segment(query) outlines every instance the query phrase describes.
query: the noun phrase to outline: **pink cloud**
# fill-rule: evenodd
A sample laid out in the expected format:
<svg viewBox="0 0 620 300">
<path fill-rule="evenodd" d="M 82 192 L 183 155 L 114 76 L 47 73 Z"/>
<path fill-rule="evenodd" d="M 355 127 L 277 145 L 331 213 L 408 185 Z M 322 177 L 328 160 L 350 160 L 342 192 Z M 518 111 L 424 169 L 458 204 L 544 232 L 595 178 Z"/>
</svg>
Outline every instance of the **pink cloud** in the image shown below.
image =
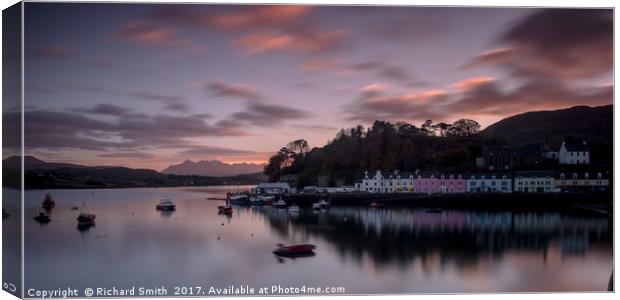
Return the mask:
<svg viewBox="0 0 620 300">
<path fill-rule="evenodd" d="M 58 58 L 67 57 L 74 53 L 73 52 L 73 51 L 65 47 L 61 46 L 47 46 L 49 47 L 45 47 L 34 49 L 34 53 L 39 56 L 49 58 Z"/>
<path fill-rule="evenodd" d="M 304 28 L 288 32 L 266 31 L 252 33 L 244 36 L 234 41 L 234 46 L 240 49 L 246 54 L 251 55 L 275 52 L 285 52 L 306 53 L 326 51 L 335 47 L 339 44 L 346 35 L 345 31 L 336 31 L 324 32 L 309 28 Z"/>
<path fill-rule="evenodd" d="M 319 71 L 333 68 L 339 65 L 339 61 L 334 59 L 317 59 L 313 60 L 307 61 L 301 64 L 300 69 L 304 71 Z"/>
<path fill-rule="evenodd" d="M 455 83 L 449 86 L 460 91 L 467 91 L 489 82 L 495 80 L 495 78 L 486 76 L 475 76 L 477 77 L 473 77 L 465 79 L 459 82 Z"/>
<path fill-rule="evenodd" d="M 260 27 L 274 27 L 298 20 L 302 16 L 306 15 L 312 11 L 314 7 L 306 6 L 298 6 L 278 5 L 276 6 L 267 5 L 263 6 L 255 6 L 235 12 L 213 16 L 208 16 L 197 21 L 201 23 L 222 29 L 232 30 L 245 29 L 250 29 Z"/>
<path fill-rule="evenodd" d="M 173 29 L 156 26 L 145 21 L 136 21 L 138 22 L 133 22 L 126 25 L 114 35 L 118 37 L 142 44 L 160 46 L 177 46 L 189 43 L 188 40 L 179 36 Z"/>
</svg>

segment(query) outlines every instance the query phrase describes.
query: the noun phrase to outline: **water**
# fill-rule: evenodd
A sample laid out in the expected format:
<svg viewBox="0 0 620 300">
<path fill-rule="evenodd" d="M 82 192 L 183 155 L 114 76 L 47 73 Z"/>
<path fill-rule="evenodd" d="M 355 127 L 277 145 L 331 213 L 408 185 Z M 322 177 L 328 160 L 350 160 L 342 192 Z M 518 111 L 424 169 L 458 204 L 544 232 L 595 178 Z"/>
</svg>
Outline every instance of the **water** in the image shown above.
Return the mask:
<svg viewBox="0 0 620 300">
<path fill-rule="evenodd" d="M 51 211 L 52 223 L 39 225 L 32 218 L 39 210 L 45 191 L 27 191 L 25 199 L 25 287 L 37 289 L 117 287 L 195 286 L 225 288 L 231 285 L 248 285 L 256 288 L 275 285 L 302 287 L 344 287 L 347 294 L 400 293 L 602 291 L 606 290 L 612 266 L 612 245 L 609 219 L 603 215 L 568 215 L 555 212 L 537 213 L 510 212 L 496 213 L 445 210 L 440 213 L 430 213 L 423 209 L 372 209 L 364 207 L 333 207 L 325 212 L 314 212 L 308 208 L 295 215 L 270 207 L 236 208 L 230 218 L 217 214 L 218 201 L 207 200 L 206 197 L 221 197 L 230 188 L 164 188 L 52 191 L 57 206 Z M 316 256 L 295 258 L 278 258 L 271 253 L 277 242 L 291 243 L 311 243 L 317 246 Z M 74 206 L 80 206 L 84 199 L 91 212 L 96 214 L 96 226 L 87 231 L 78 231 Z M 177 205 L 177 211 L 170 213 L 155 211 L 155 205 L 162 196 L 169 196 Z"/>
</svg>

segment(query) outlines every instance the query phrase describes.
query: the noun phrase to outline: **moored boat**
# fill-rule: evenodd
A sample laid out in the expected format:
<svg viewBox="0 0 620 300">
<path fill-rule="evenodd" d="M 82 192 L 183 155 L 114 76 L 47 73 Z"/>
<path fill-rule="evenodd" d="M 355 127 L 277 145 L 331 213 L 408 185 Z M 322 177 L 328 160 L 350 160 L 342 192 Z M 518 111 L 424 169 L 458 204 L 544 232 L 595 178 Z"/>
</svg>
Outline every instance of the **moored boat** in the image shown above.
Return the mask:
<svg viewBox="0 0 620 300">
<path fill-rule="evenodd" d="M 273 206 L 277 208 L 286 208 L 287 205 L 285 201 L 281 199 L 273 203 Z"/>
<path fill-rule="evenodd" d="M 300 211 L 300 207 L 296 205 L 290 205 L 292 206 L 288 207 L 288 212 L 293 213 L 298 213 Z"/>
<path fill-rule="evenodd" d="M 291 245 L 277 244 L 278 248 L 276 248 L 273 252 L 274 254 L 282 256 L 297 255 L 304 254 L 313 253 L 316 248 L 316 246 L 312 244 L 293 244 Z"/>
<path fill-rule="evenodd" d="M 47 193 L 42 203 L 42 207 L 45 209 L 50 209 L 54 207 L 55 206 L 55 202 L 52 197 L 50 193 Z"/>
<path fill-rule="evenodd" d="M 322 200 L 318 202 L 318 203 L 321 208 L 328 208 L 330 206 L 329 202 L 325 201 L 327 200 L 322 199 Z"/>
<path fill-rule="evenodd" d="M 266 196 L 262 196 L 262 204 L 265 205 L 272 205 L 275 200 L 275 196 L 267 195 Z"/>
<path fill-rule="evenodd" d="M 371 208 L 384 208 L 384 204 L 379 202 L 373 201 L 370 205 Z"/>
<path fill-rule="evenodd" d="M 86 206 L 85 202 L 83 202 L 80 212 L 77 218 L 78 224 L 78 229 L 85 229 L 94 226 L 95 222 L 94 222 L 96 215 L 89 212 Z"/>
<path fill-rule="evenodd" d="M 52 220 L 51 219 L 46 213 L 42 212 L 40 212 L 39 215 L 35 216 L 34 219 L 35 220 L 38 222 L 43 224 L 48 223 Z"/>
<path fill-rule="evenodd" d="M 156 206 L 156 210 L 167 211 L 173 211 L 176 209 L 176 205 L 168 198 L 162 198 L 158 204 Z"/>
<path fill-rule="evenodd" d="M 225 206 L 218 206 L 218 214 L 220 214 L 231 215 L 233 211 L 233 208 L 227 205 Z"/>
<path fill-rule="evenodd" d="M 253 195 L 255 196 L 250 197 L 250 204 L 253 205 L 263 205 L 263 199 L 262 197 L 258 195 Z"/>
<path fill-rule="evenodd" d="M 233 194 L 229 194 L 227 198 L 227 202 L 230 204 L 237 205 L 246 205 L 250 204 L 250 200 L 247 194 L 243 193 L 235 193 Z"/>
</svg>

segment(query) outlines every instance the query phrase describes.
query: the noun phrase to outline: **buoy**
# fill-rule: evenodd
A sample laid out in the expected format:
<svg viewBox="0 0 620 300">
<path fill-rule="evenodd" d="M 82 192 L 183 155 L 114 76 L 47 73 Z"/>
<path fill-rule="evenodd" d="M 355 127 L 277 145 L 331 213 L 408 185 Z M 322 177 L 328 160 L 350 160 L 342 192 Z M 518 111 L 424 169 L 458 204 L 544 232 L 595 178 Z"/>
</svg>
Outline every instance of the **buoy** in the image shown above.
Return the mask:
<svg viewBox="0 0 620 300">
<path fill-rule="evenodd" d="M 217 239 L 220 240 L 220 239 L 219 235 Z"/>
</svg>

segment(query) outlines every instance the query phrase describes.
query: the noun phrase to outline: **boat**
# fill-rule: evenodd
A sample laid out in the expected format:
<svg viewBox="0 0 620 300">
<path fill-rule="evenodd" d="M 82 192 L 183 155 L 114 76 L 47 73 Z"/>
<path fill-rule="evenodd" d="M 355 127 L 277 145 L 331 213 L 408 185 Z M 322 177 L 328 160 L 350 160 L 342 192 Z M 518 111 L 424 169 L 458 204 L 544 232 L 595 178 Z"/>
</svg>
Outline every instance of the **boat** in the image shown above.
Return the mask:
<svg viewBox="0 0 620 300">
<path fill-rule="evenodd" d="M 263 205 L 263 198 L 261 196 L 255 195 L 250 198 L 250 204 L 253 205 Z"/>
<path fill-rule="evenodd" d="M 298 213 L 300 211 L 300 207 L 296 205 L 290 205 L 292 206 L 288 207 L 288 212 L 293 213 Z"/>
<path fill-rule="evenodd" d="M 330 206 L 329 202 L 325 201 L 327 200 L 322 199 L 322 200 L 318 202 L 318 203 L 321 208 L 328 208 Z"/>
<path fill-rule="evenodd" d="M 218 214 L 220 214 L 231 215 L 233 211 L 233 208 L 228 205 L 224 206 L 218 206 Z"/>
<path fill-rule="evenodd" d="M 35 220 L 40 223 L 43 224 L 48 223 L 52 220 L 51 219 L 46 213 L 42 212 L 40 212 L 39 215 L 35 216 L 34 219 Z"/>
<path fill-rule="evenodd" d="M 318 203 L 313 203 L 312 205 L 312 209 L 315 210 L 319 210 L 321 209 L 321 205 L 317 202 Z"/>
<path fill-rule="evenodd" d="M 273 203 L 273 206 L 277 208 L 286 208 L 287 205 L 285 201 L 281 199 Z"/>
<path fill-rule="evenodd" d="M 272 252 L 277 255 L 282 256 L 300 255 L 313 253 L 316 248 L 316 246 L 312 244 L 293 244 L 291 245 L 277 244 L 278 248 L 277 248 Z"/>
<path fill-rule="evenodd" d="M 173 211 L 176 209 L 176 205 L 168 198 L 162 198 L 158 204 L 156 206 L 156 210 L 167 211 Z"/>
<path fill-rule="evenodd" d="M 265 205 L 272 205 L 275 200 L 275 196 L 262 196 L 262 204 Z"/>
<path fill-rule="evenodd" d="M 250 201 L 248 195 L 244 193 L 238 193 L 236 194 L 229 194 L 227 198 L 227 202 L 230 204 L 237 205 L 246 205 L 250 204 Z"/>
<path fill-rule="evenodd" d="M 85 202 L 83 202 L 80 212 L 77 218 L 78 224 L 78 229 L 85 229 L 90 227 L 94 225 L 95 224 L 94 222 L 96 215 L 89 212 L 86 206 Z"/>
<path fill-rule="evenodd" d="M 54 207 L 55 206 L 55 202 L 52 197 L 50 193 L 47 193 L 42 203 L 42 207 L 45 209 L 50 209 Z"/>
<path fill-rule="evenodd" d="M 370 205 L 371 208 L 384 208 L 384 204 L 382 203 L 378 203 L 380 202 L 373 201 Z"/>
</svg>

